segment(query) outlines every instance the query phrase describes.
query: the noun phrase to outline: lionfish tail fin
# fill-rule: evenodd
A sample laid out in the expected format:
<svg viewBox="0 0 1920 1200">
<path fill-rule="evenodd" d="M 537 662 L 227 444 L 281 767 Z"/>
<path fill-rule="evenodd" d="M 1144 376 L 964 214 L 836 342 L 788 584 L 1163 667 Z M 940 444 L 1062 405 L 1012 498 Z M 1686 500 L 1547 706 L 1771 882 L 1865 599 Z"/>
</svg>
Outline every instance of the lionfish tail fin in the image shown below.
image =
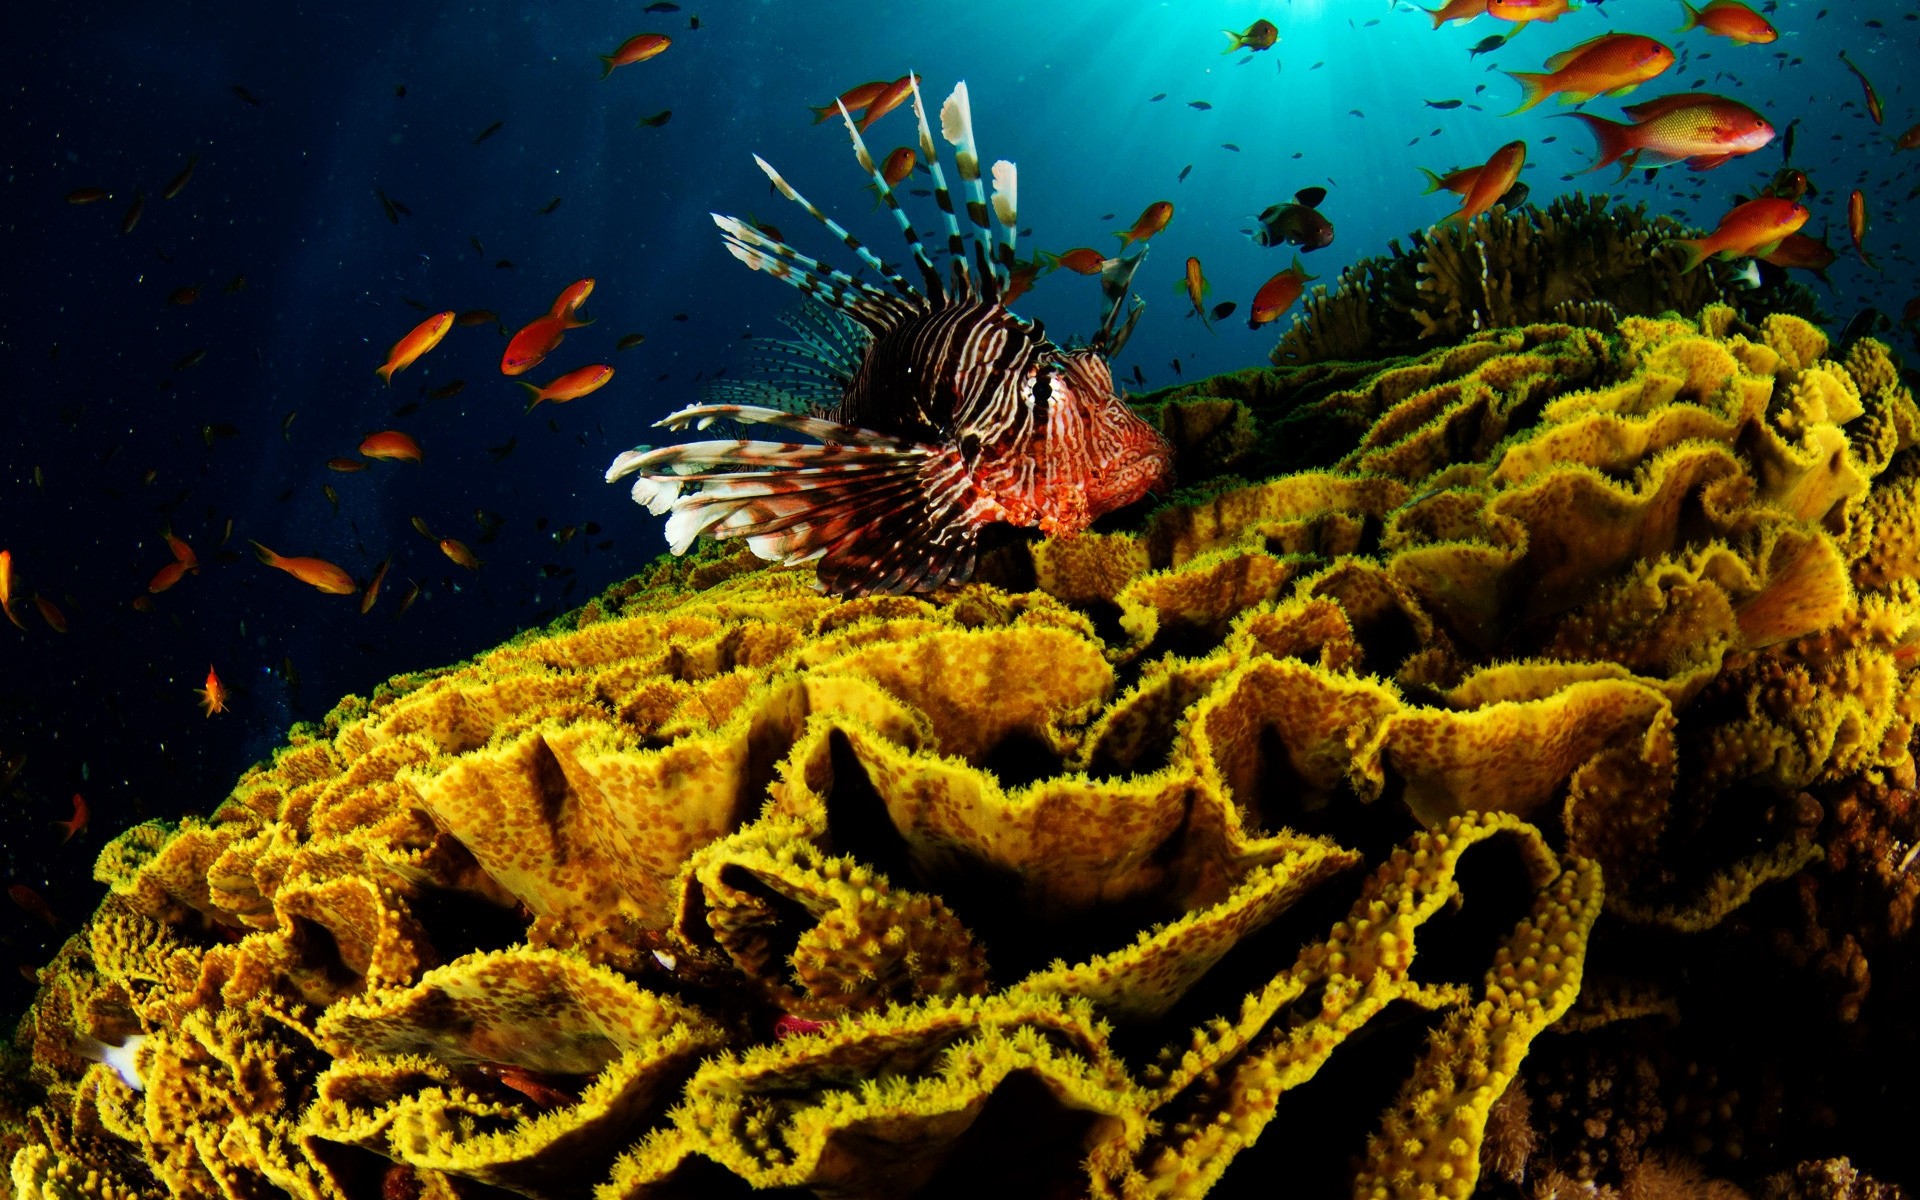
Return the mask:
<svg viewBox="0 0 1920 1200">
<path fill-rule="evenodd" d="M 967 189 L 966 210 L 974 231 L 975 265 L 981 279 L 983 298 L 990 301 L 997 299 L 1004 284 L 994 266 L 986 196 L 981 180 L 981 167 L 971 121 L 969 92 L 964 81 L 958 83 L 941 108 L 942 135 L 954 147 L 958 172 Z"/>
<path fill-rule="evenodd" d="M 746 440 L 713 440 L 657 448 L 639 447 L 618 456 L 606 473 L 609 483 L 634 473 L 633 498 L 657 514 L 669 514 L 665 534 L 674 554 L 683 554 L 702 533 L 717 539 L 744 538 L 756 556 L 790 566 L 814 562 L 820 587 L 844 595 L 924 591 L 971 576 L 978 527 L 994 519 L 992 501 L 975 492 L 958 451 L 880 434 L 854 426 L 776 410 L 734 405 L 701 405 L 675 413 L 659 424 L 673 429 L 704 428 L 719 420 L 774 426 L 819 439 L 819 444 Z"/>
</svg>

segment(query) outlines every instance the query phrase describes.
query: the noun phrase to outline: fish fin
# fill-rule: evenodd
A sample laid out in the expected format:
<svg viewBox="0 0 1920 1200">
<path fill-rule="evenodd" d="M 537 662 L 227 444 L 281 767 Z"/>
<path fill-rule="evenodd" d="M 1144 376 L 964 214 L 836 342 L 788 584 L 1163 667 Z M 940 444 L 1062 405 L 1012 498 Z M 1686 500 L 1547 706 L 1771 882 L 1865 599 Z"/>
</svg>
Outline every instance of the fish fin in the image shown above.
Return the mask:
<svg viewBox="0 0 1920 1200">
<path fill-rule="evenodd" d="M 899 274 L 885 264 L 848 231 L 800 194 L 768 163 L 756 154 L 754 159 L 776 188 L 784 197 L 798 204 L 836 236 L 866 264 L 888 282 L 900 296 L 917 299 L 918 294 Z M 856 130 L 856 149 L 864 165 L 872 163 L 863 145 L 859 143 Z M 874 177 L 884 184 L 876 169 Z"/>
<path fill-rule="evenodd" d="M 1680 0 L 1687 15 L 1684 24 L 1675 32 L 1682 33 L 1690 31 L 1700 26 L 1702 13 L 1686 0 Z"/>
<path fill-rule="evenodd" d="M 527 381 L 520 380 L 515 382 L 529 393 L 530 398 L 525 411 L 530 412 L 540 404 L 545 398 L 540 387 Z"/>
<path fill-rule="evenodd" d="M 1511 116 L 1532 108 L 1540 103 L 1553 93 L 1553 75 L 1524 72 L 1504 72 L 1520 84 L 1523 90 L 1523 101 L 1520 106 L 1506 115 Z"/>
<path fill-rule="evenodd" d="M 1609 35 L 1603 34 L 1550 56 L 1544 62 L 1545 71 L 1556 73 Z"/>
<path fill-rule="evenodd" d="M 943 136 L 954 149 L 959 177 L 967 187 L 966 211 L 974 229 L 975 265 L 980 275 L 983 298 L 990 301 L 997 299 L 1004 283 L 994 266 L 986 198 L 981 179 L 981 169 L 971 121 L 969 92 L 963 80 L 957 84 L 941 107 L 940 117 Z"/>
<path fill-rule="evenodd" d="M 1441 8 L 1436 10 L 1432 10 L 1422 9 L 1431 18 L 1433 29 L 1437 31 L 1446 23 L 1447 18 L 1443 16 L 1445 9 L 1444 3 Z"/>
<path fill-rule="evenodd" d="M 666 532 L 671 549 L 683 554 L 702 533 L 721 539 L 744 538 L 755 555 L 791 566 L 814 561 L 822 588 L 841 594 L 900 593 L 966 580 L 973 568 L 976 529 L 1003 514 L 972 482 L 958 450 L 896 438 L 840 423 L 739 406 L 705 406 L 676 413 L 661 423 L 677 427 L 720 419 L 772 425 L 824 439 L 820 445 L 739 440 L 702 442 L 624 453 L 608 471 L 608 482 L 638 472 L 633 497 L 657 513 L 670 513 Z"/>
<path fill-rule="evenodd" d="M 863 324 L 830 306 L 803 301 L 777 318 L 796 335 L 793 339 L 751 338 L 739 363 L 751 377 L 708 381 L 700 393 L 704 404 L 747 404 L 818 416 L 835 410 L 855 374 L 873 335 Z"/>
<path fill-rule="evenodd" d="M 1147 247 L 1143 245 L 1140 251 L 1134 255 L 1106 260 L 1100 275 L 1102 294 L 1102 321 L 1089 344 L 1110 358 L 1118 354 L 1128 339 L 1144 308 L 1144 301 L 1137 298 L 1130 307 L 1125 304 L 1136 272 L 1146 256 Z M 1128 310 L 1122 319 L 1123 307 Z"/>
<path fill-rule="evenodd" d="M 1687 274 L 1698 268 L 1708 256 L 1705 239 L 1673 239 L 1672 243 L 1681 246 L 1684 253 L 1681 274 Z"/>
<path fill-rule="evenodd" d="M 1446 189 L 1446 185 L 1442 177 L 1427 168 L 1421 167 L 1417 168 L 1429 181 L 1429 185 L 1423 194 L 1429 194 Z"/>
<path fill-rule="evenodd" d="M 948 249 L 954 290 L 961 299 L 972 300 L 976 294 L 966 256 L 965 245 L 955 215 L 952 197 L 927 118 L 924 101 L 916 78 L 911 85 L 913 104 L 918 128 L 920 156 L 925 164 L 933 182 L 936 203 L 943 215 L 948 239 Z"/>
<path fill-rule="evenodd" d="M 1223 30 L 1222 32 L 1231 39 L 1231 44 L 1226 50 L 1222 51 L 1222 55 L 1229 55 L 1239 50 L 1247 43 L 1243 35 L 1231 30 Z"/>
<path fill-rule="evenodd" d="M 1634 152 L 1633 133 L 1635 127 L 1615 122 L 1585 113 L 1557 113 L 1558 119 L 1574 119 L 1585 123 L 1596 139 L 1596 161 L 1587 169 L 1588 173 L 1598 170 Z"/>
<path fill-rule="evenodd" d="M 1697 156 L 1685 160 L 1690 169 L 1701 171 L 1709 170 L 1718 167 L 1736 156 L 1729 153 Z"/>
<path fill-rule="evenodd" d="M 1017 218 L 1017 167 L 1009 160 L 996 160 L 991 171 L 993 183 L 991 202 L 992 209 L 1006 236 L 997 246 L 998 263 L 1002 276 L 1004 286 L 1010 286 L 1015 263 L 1018 231 Z"/>
<path fill-rule="evenodd" d="M 723 232 L 723 241 L 730 253 L 754 270 L 762 270 L 788 282 L 821 302 L 850 315 L 871 329 L 888 328 L 914 311 L 914 304 L 832 269 L 737 219 L 719 214 L 710 214 Z"/>
<path fill-rule="evenodd" d="M 616 64 L 613 56 L 603 55 L 598 56 L 603 64 L 603 73 L 600 80 L 605 80 L 611 75 L 616 68 Z"/>
<path fill-rule="evenodd" d="M 943 298 L 945 289 L 914 228 L 899 204 L 895 193 L 871 155 L 857 126 L 844 106 L 836 99 L 836 105 L 850 135 L 858 163 L 871 177 L 870 187 L 874 190 L 877 204 L 884 202 L 896 218 L 931 296 Z M 905 289 L 905 294 L 914 295 L 912 288 L 897 274 L 882 266 L 881 270 L 898 290 Z M 879 261 L 863 251 L 863 261 L 871 260 L 869 266 Z"/>
</svg>

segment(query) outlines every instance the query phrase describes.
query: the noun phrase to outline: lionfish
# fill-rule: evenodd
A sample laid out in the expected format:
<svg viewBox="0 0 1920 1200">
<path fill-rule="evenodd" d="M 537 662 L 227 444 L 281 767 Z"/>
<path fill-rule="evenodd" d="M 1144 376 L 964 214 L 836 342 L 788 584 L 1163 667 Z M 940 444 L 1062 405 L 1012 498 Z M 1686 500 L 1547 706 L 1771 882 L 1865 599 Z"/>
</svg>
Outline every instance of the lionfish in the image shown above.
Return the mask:
<svg viewBox="0 0 1920 1200">
<path fill-rule="evenodd" d="M 816 562 L 817 588 L 843 595 L 924 592 L 971 577 L 982 531 L 995 524 L 1034 527 L 1049 535 L 1071 533 L 1172 483 L 1171 447 L 1116 395 L 1108 361 L 1126 341 L 1145 304 L 1129 291 L 1144 250 L 1112 263 L 1102 277 L 1103 320 L 1088 344 L 1062 348 L 1006 307 L 1015 264 L 1017 174 L 1011 162 L 994 163 L 992 209 L 1006 235 L 999 241 L 990 224 L 965 82 L 958 84 L 940 111 L 942 134 L 954 151 L 973 235 L 971 264 L 915 77 L 910 83 L 921 153 L 945 222 L 950 279 L 944 281 L 844 107 L 840 107 L 859 164 L 898 223 L 925 288 L 920 291 L 755 156 L 774 187 L 840 238 L 886 286 L 858 279 L 796 251 L 773 233 L 729 216 L 712 214 L 732 255 L 806 293 L 800 313 L 783 318 L 800 340 L 761 343 L 766 379 L 730 382 L 656 424 L 677 431 L 723 421 L 771 427 L 816 439 L 818 444 L 740 439 L 637 448 L 620 455 L 606 472 L 608 482 L 638 472 L 632 498 L 667 520 L 665 534 L 674 553 L 683 554 L 699 535 L 745 539 L 758 557 L 789 565 Z"/>
</svg>

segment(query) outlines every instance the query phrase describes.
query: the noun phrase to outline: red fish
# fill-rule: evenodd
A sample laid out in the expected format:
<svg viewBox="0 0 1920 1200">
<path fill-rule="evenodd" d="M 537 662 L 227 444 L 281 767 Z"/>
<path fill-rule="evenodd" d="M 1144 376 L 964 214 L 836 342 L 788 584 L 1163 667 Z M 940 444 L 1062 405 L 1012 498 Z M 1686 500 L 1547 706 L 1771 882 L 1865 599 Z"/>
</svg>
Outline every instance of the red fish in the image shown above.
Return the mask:
<svg viewBox="0 0 1920 1200">
<path fill-rule="evenodd" d="M 667 35 L 656 33 L 642 33 L 629 38 L 610 55 L 599 56 L 604 65 L 602 80 L 606 78 L 617 68 L 645 61 L 660 54 L 671 45 L 671 39 Z"/>
<path fill-rule="evenodd" d="M 1105 257 L 1098 251 L 1089 247 L 1079 247 L 1056 255 L 1043 251 L 1039 252 L 1039 258 L 1051 268 L 1065 268 L 1083 275 L 1096 275 L 1113 265 L 1117 260 Z"/>
<path fill-rule="evenodd" d="M 612 378 L 615 369 L 604 364 L 594 364 L 571 371 L 542 386 L 522 381 L 520 385 L 530 393 L 531 397 L 527 407 L 529 411 L 543 401 L 558 403 L 580 398 L 597 390 Z"/>
<path fill-rule="evenodd" d="M 52 823 L 63 829 L 62 845 L 85 830 L 89 817 L 89 808 L 83 795 L 77 792 L 72 795 L 73 814 L 69 819 L 62 821 L 55 821 Z"/>
<path fill-rule="evenodd" d="M 34 603 L 45 621 L 56 633 L 68 633 L 68 624 L 62 611 L 50 600 L 36 591 L 33 595 Z"/>
<path fill-rule="evenodd" d="M 1488 15 L 1520 26 L 1535 21 L 1552 23 L 1571 9 L 1571 0 L 1489 0 L 1486 9 Z"/>
<path fill-rule="evenodd" d="M 1433 22 L 1433 28 L 1437 30 L 1446 22 L 1466 22 L 1488 13 L 1488 0 L 1448 0 L 1440 10 L 1426 10 Z"/>
<path fill-rule="evenodd" d="M 67 203 L 74 205 L 85 205 L 99 202 L 110 198 L 110 193 L 101 188 L 89 187 L 74 190 L 68 193 L 65 198 Z"/>
<path fill-rule="evenodd" d="M 335 564 L 319 558 L 281 556 L 254 540 L 255 552 L 263 563 L 283 571 L 323 592 L 331 594 L 352 594 L 359 589 L 350 575 Z"/>
<path fill-rule="evenodd" d="M 360 608 L 361 615 L 367 614 L 374 605 L 392 562 L 392 557 L 390 554 L 378 568 L 363 593 Z"/>
<path fill-rule="evenodd" d="M 1444 219 L 1447 224 L 1464 225 L 1493 207 L 1513 186 L 1526 161 L 1527 147 L 1525 141 L 1513 141 L 1499 148 L 1476 175 L 1473 184 L 1464 194 L 1462 208 Z"/>
<path fill-rule="evenodd" d="M 421 448 L 412 437 L 399 431 L 387 430 L 368 435 L 359 446 L 359 453 L 369 458 L 420 462 L 422 458 Z"/>
<path fill-rule="evenodd" d="M 24 632 L 26 627 L 18 615 L 13 611 L 12 600 L 13 577 L 12 572 L 12 559 L 10 550 L 0 550 L 0 611 L 17 627 Z"/>
<path fill-rule="evenodd" d="M 1837 255 L 1824 238 L 1816 239 L 1801 233 L 1788 234 L 1772 252 L 1756 256 L 1761 261 L 1780 268 L 1808 270 L 1827 283 L 1826 269 L 1837 260 Z"/>
<path fill-rule="evenodd" d="M 1183 277 L 1175 283 L 1175 290 L 1183 292 L 1189 299 L 1194 311 L 1211 330 L 1204 299 L 1211 291 L 1210 283 L 1204 278 L 1199 258 L 1190 256 L 1186 261 Z"/>
<path fill-rule="evenodd" d="M 1741 257 L 1762 257 L 1773 252 L 1787 236 L 1796 232 L 1808 220 L 1809 212 L 1803 204 L 1777 197 L 1762 197 L 1739 205 L 1723 216 L 1713 233 L 1702 239 L 1674 239 L 1686 251 L 1682 273 L 1691 272 L 1707 258 L 1716 254 L 1725 259 Z"/>
<path fill-rule="evenodd" d="M 197 163 L 198 154 L 191 156 L 182 170 L 167 184 L 162 193 L 162 199 L 169 200 L 175 198 L 184 188 L 191 178 Z"/>
<path fill-rule="evenodd" d="M 479 570 L 483 563 L 476 558 L 465 544 L 457 539 L 447 538 L 440 540 L 439 547 L 450 560 L 469 570 Z"/>
<path fill-rule="evenodd" d="M 798 433 L 820 444 L 727 439 L 627 451 L 610 464 L 608 482 L 637 473 L 632 498 L 667 519 L 668 546 L 682 554 L 702 535 L 745 539 L 753 554 L 790 565 L 812 564 L 819 588 L 842 595 L 931 591 L 971 577 L 982 531 L 995 523 L 1032 527 L 1056 535 L 1084 530 L 1096 519 L 1166 487 L 1172 478 L 1172 448 L 1116 394 L 1108 362 L 1131 332 L 1127 303 L 1138 254 L 1103 273 L 1103 323 L 1085 345 L 1062 349 L 1004 306 L 1013 257 L 1015 174 L 1010 164 L 994 166 L 991 203 L 982 187 L 966 85 L 960 84 L 939 109 L 942 131 L 959 158 L 976 241 L 970 257 L 959 234 L 949 238 L 950 270 L 942 271 L 915 240 L 913 259 L 924 293 L 865 250 L 861 262 L 887 276 L 887 288 L 861 279 L 833 292 L 817 287 L 815 273 L 793 269 L 798 252 L 733 217 L 715 216 L 730 251 L 748 266 L 805 289 L 831 308 L 836 352 L 822 383 L 837 393 L 814 395 L 820 417 L 771 405 L 707 404 L 681 410 L 661 422 L 668 429 L 702 428 L 721 419 Z M 777 190 L 798 198 L 772 166 L 761 164 Z M 937 144 L 923 115 L 918 143 L 924 152 Z M 1122 241 L 1146 236 L 1155 208 Z M 856 160 L 873 161 L 855 129 Z M 990 215 L 1008 234 L 995 238 Z"/>
<path fill-rule="evenodd" d="M 910 74 L 890 83 L 866 106 L 866 110 L 856 127 L 863 132 L 883 116 L 904 102 L 912 92 L 918 78 Z"/>
<path fill-rule="evenodd" d="M 1877 271 L 1881 270 L 1864 249 L 1864 240 L 1869 225 L 1864 192 L 1856 188 L 1850 194 L 1848 202 L 1848 224 L 1852 240 L 1858 254 L 1864 264 Z"/>
<path fill-rule="evenodd" d="M 520 329 L 510 340 L 501 360 L 501 373 L 511 376 L 522 374 L 536 366 L 561 343 L 566 332 L 568 318 L 549 314 L 535 319 Z"/>
<path fill-rule="evenodd" d="M 456 314 L 450 310 L 432 315 L 419 323 L 391 347 L 387 360 L 375 371 L 389 387 L 392 375 L 410 365 L 438 345 L 452 325 Z"/>
<path fill-rule="evenodd" d="M 1686 0 L 1680 0 L 1687 16 L 1679 32 L 1685 33 L 1698 27 L 1741 44 L 1768 44 L 1778 39 L 1778 32 L 1766 19 L 1739 0 L 1712 0 L 1699 9 Z"/>
<path fill-rule="evenodd" d="M 1897 138 L 1896 143 L 1896 149 L 1903 151 L 1920 148 L 1920 123 L 1916 123 Z"/>
<path fill-rule="evenodd" d="M 857 112 L 866 107 L 890 86 L 889 81 L 871 81 L 856 86 L 840 94 L 836 101 L 827 105 L 810 107 L 815 116 L 814 124 L 819 124 L 836 117 L 843 106 L 850 114 Z"/>
<path fill-rule="evenodd" d="M 1256 329 L 1284 314 L 1303 294 L 1305 284 L 1319 278 L 1306 274 L 1297 254 L 1291 267 L 1270 278 L 1256 293 L 1250 306 L 1249 327 Z"/>
<path fill-rule="evenodd" d="M 1839 55 L 1842 62 L 1857 79 L 1861 85 L 1869 114 L 1876 125 L 1884 124 L 1884 109 L 1877 91 L 1865 73 L 1848 58 L 1845 52 L 1841 51 Z"/>
<path fill-rule="evenodd" d="M 10 898 L 16 905 L 29 914 L 43 921 L 51 928 L 58 929 L 61 923 L 42 897 L 30 887 L 20 884 L 9 885 L 7 890 Z"/>
<path fill-rule="evenodd" d="M 576 319 L 578 312 L 595 287 L 595 279 L 583 278 L 568 286 L 555 298 L 548 315 L 563 320 L 566 329 L 578 328 L 593 323 L 589 320 Z"/>
<path fill-rule="evenodd" d="M 181 579 L 189 568 L 183 562 L 175 561 L 165 565 L 156 572 L 149 582 L 148 589 L 149 593 L 156 594 L 167 591 Z"/>
<path fill-rule="evenodd" d="M 1776 130 L 1758 112 L 1736 101 L 1705 93 L 1667 96 L 1624 109 L 1635 123 L 1621 124 L 1583 113 L 1563 114 L 1586 124 L 1597 139 L 1599 155 L 1589 172 L 1617 161 L 1623 162 L 1623 177 L 1635 167 L 1657 167 L 1682 162 L 1694 170 L 1712 169 L 1734 157 L 1758 151 L 1771 141 Z"/>
<path fill-rule="evenodd" d="M 1128 230 L 1117 232 L 1115 236 L 1121 238 L 1121 251 L 1137 241 L 1146 241 L 1164 230 L 1174 215 L 1174 204 L 1165 200 L 1152 203 L 1145 209 Z"/>
<path fill-rule="evenodd" d="M 1604 94 L 1623 94 L 1665 72 L 1675 61 L 1672 49 L 1651 38 L 1625 34 L 1606 34 L 1548 58 L 1545 64 L 1547 73 L 1507 72 L 1524 88 L 1524 101 L 1515 113 L 1529 109 L 1556 93 L 1563 104 L 1580 103 Z"/>
<path fill-rule="evenodd" d="M 226 711 L 228 694 L 224 685 L 218 676 L 212 664 L 210 664 L 204 687 L 194 691 L 198 701 L 203 707 L 208 718 L 216 713 Z"/>
</svg>

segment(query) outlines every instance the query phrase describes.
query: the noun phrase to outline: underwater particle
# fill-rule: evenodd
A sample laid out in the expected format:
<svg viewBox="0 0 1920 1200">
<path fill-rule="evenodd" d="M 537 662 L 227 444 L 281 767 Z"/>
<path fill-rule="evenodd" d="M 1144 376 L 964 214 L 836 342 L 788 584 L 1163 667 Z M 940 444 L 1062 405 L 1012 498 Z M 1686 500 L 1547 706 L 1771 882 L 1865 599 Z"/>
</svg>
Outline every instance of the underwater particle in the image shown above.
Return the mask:
<svg viewBox="0 0 1920 1200">
<path fill-rule="evenodd" d="M 385 362 L 375 370 L 389 388 L 393 374 L 411 365 L 438 345 L 452 326 L 456 314 L 451 310 L 434 314 L 419 323 L 392 346 Z"/>
</svg>

